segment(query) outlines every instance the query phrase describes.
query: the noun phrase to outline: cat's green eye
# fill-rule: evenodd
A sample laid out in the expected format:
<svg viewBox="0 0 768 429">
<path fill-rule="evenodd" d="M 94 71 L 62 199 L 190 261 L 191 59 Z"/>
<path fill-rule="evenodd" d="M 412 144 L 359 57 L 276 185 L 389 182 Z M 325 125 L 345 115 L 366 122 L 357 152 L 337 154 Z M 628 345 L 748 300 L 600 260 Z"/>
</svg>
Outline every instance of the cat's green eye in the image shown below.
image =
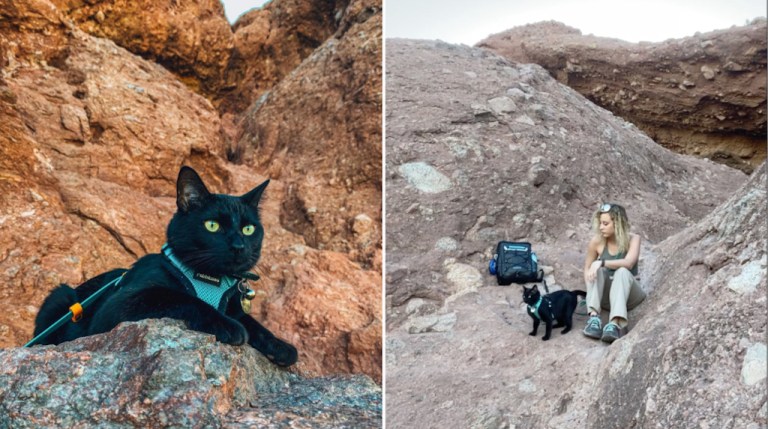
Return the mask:
<svg viewBox="0 0 768 429">
<path fill-rule="evenodd" d="M 252 225 L 247 225 L 241 229 L 244 235 L 248 236 L 252 235 L 255 231 L 255 227 Z"/>
<path fill-rule="evenodd" d="M 206 229 L 210 232 L 216 232 L 219 230 L 220 226 L 217 222 L 210 220 L 209 220 L 204 223 Z"/>
</svg>

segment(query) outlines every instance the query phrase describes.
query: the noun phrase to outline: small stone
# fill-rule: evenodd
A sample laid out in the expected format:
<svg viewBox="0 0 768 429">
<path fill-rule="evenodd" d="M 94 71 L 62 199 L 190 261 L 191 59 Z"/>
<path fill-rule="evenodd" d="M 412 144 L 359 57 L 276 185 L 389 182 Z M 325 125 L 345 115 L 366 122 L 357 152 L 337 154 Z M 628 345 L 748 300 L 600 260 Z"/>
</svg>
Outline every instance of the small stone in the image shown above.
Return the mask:
<svg viewBox="0 0 768 429">
<path fill-rule="evenodd" d="M 525 93 L 525 92 L 518 88 L 511 88 L 506 91 L 506 92 L 508 96 L 513 97 L 511 98 L 518 101 L 525 101 L 531 98 L 531 95 Z"/>
<path fill-rule="evenodd" d="M 414 314 L 415 313 L 422 307 L 426 304 L 426 301 L 420 298 L 411 298 L 406 305 L 406 309 L 405 310 L 408 315 Z"/>
<path fill-rule="evenodd" d="M 457 320 L 457 316 L 455 312 L 441 315 L 432 315 L 414 318 L 409 321 L 408 332 L 411 334 L 417 334 L 433 332 L 447 332 L 452 330 Z"/>
<path fill-rule="evenodd" d="M 766 366 L 768 351 L 768 349 L 764 343 L 756 343 L 749 347 L 743 361 L 741 375 L 742 373 L 742 382 L 749 386 L 757 384 L 766 378 Z"/>
<path fill-rule="evenodd" d="M 450 237 L 441 237 L 436 243 L 434 248 L 437 250 L 450 251 L 456 250 L 458 247 L 458 242 Z"/>
<path fill-rule="evenodd" d="M 541 164 L 534 164 L 529 170 L 528 177 L 535 187 L 541 186 L 548 178 L 550 174 L 547 168 Z"/>
<path fill-rule="evenodd" d="M 517 107 L 513 100 L 509 98 L 504 96 L 505 97 L 499 97 L 488 100 L 488 103 L 491 109 L 497 114 L 505 114 L 515 112 L 517 109 Z"/>
<path fill-rule="evenodd" d="M 526 115 L 522 115 L 516 118 L 515 117 L 515 122 L 532 126 L 535 126 L 535 122 L 529 117 Z"/>
<path fill-rule="evenodd" d="M 433 167 L 423 162 L 416 162 L 412 163 L 407 163 L 399 166 L 398 171 L 404 176 L 411 186 L 424 193 L 438 193 L 446 191 L 452 187 L 450 179 L 438 171 Z"/>
<path fill-rule="evenodd" d="M 743 66 L 737 63 L 730 61 L 723 66 L 724 71 L 725 70 L 731 72 L 740 72 L 745 70 Z"/>
</svg>

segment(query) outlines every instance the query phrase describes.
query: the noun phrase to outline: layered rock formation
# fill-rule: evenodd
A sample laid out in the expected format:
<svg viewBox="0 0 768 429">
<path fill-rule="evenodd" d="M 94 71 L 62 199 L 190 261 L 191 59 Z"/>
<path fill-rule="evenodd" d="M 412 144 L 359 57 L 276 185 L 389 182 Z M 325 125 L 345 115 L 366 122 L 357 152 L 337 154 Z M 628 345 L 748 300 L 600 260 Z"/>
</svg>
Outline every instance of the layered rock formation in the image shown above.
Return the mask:
<svg viewBox="0 0 768 429">
<path fill-rule="evenodd" d="M 518 27 L 490 36 L 476 45 L 501 54 L 512 61 L 540 64 L 561 82 L 575 89 L 593 102 L 636 125 L 654 140 L 676 152 L 706 157 L 749 173 L 766 159 L 766 22 L 764 18 L 745 26 L 699 34 L 687 38 L 656 43 L 632 43 L 588 35 L 557 22 L 546 22 Z"/>
<path fill-rule="evenodd" d="M 245 110 L 255 100 L 278 83 L 339 29 L 339 22 L 342 16 L 348 16 L 346 9 L 351 2 L 347 0 L 328 0 L 308 2 L 289 0 L 277 2 L 268 2 L 262 8 L 252 10 L 242 15 L 232 28 L 232 37 L 233 45 L 232 56 L 215 96 L 215 102 L 223 112 L 239 113 Z"/>
<path fill-rule="evenodd" d="M 214 193 L 243 194 L 268 177 L 273 177 L 262 210 L 266 233 L 264 254 L 256 270 L 262 275 L 252 315 L 300 349 L 300 361 L 295 370 L 302 374 L 362 373 L 381 381 L 381 191 L 380 116 L 374 96 L 380 93 L 380 69 L 366 66 L 381 61 L 380 5 L 364 15 L 351 4 L 341 11 L 337 30 L 318 47 L 318 58 L 341 58 L 353 69 L 335 81 L 331 75 L 305 94 L 307 98 L 321 98 L 323 88 L 333 87 L 325 99 L 343 98 L 348 105 L 343 109 L 299 102 L 303 94 L 293 93 L 286 101 L 278 90 L 266 100 L 248 100 L 272 115 L 280 114 L 274 106 L 287 106 L 304 127 L 316 131 L 313 140 L 290 140 L 286 132 L 271 138 L 290 157 L 264 156 L 255 149 L 253 140 L 243 141 L 237 154 L 231 137 L 241 134 L 240 120 L 256 124 L 262 121 L 257 107 L 236 118 L 221 119 L 212 102 L 189 88 L 216 88 L 216 84 L 185 85 L 187 75 L 203 83 L 224 77 L 230 61 L 206 41 L 223 17 L 220 5 L 130 5 L 117 2 L 61 2 L 61 9 L 45 0 L 0 3 L 0 50 L 4 54 L 0 78 L 0 298 L 15 305 L 0 315 L 0 347 L 20 346 L 30 338 L 37 307 L 59 281 L 74 285 L 109 268 L 130 266 L 141 255 L 158 252 L 164 240 L 165 227 L 175 209 L 175 179 L 181 164 L 196 168 Z M 330 163 L 299 159 L 308 145 L 322 148 L 330 159 L 341 159 L 350 144 L 362 148 L 354 166 L 339 166 L 339 185 L 310 186 L 315 177 L 333 174 Z M 297 186 L 306 188 L 323 200 L 313 217 L 326 223 L 296 229 L 292 216 Z M 297 89 L 319 63 L 293 59 L 303 72 L 289 73 L 278 84 Z M 137 57 L 109 40 L 83 32 L 80 27 L 126 44 L 129 39 L 148 50 Z M 338 235 L 326 238 L 338 245 L 325 247 L 311 228 L 334 230 Z M 356 105 L 366 121 L 342 116 Z M 315 162 L 318 170 L 311 175 L 295 167 Z M 179 30 L 189 25 L 190 40 L 178 41 Z M 136 30 L 143 20 L 147 29 L 137 41 Z M 358 170 L 368 172 L 363 180 L 347 181 L 348 177 L 360 178 Z M 349 47 L 338 57 L 333 46 Z M 279 9 L 282 2 L 272 1 L 272 9 Z"/>
<path fill-rule="evenodd" d="M 554 80 L 540 65 L 514 63 L 487 50 L 427 41 L 387 40 L 387 262 L 386 266 L 387 356 L 387 424 L 412 427 L 653 427 L 660 426 L 759 427 L 766 424 L 765 361 L 765 166 L 749 179 L 740 171 L 707 160 L 674 153 L 656 144 L 635 126 L 597 106 L 578 93 Z M 641 286 L 649 293 L 647 300 L 629 314 L 629 333 L 610 346 L 581 335 L 586 317 L 574 316 L 574 331 L 563 336 L 557 328 L 548 342 L 528 335 L 533 321 L 525 312 L 520 285 L 499 287 L 487 266 L 498 240 L 530 241 L 544 267 L 549 289 L 584 289 L 582 269 L 592 213 L 602 201 L 625 205 L 634 231 L 643 238 L 640 260 Z"/>
<path fill-rule="evenodd" d="M 252 348 L 227 346 L 215 341 L 214 337 L 187 330 L 177 321 L 162 319 L 121 324 L 110 333 L 83 338 L 57 347 L 40 346 L 29 349 L 0 349 L 0 408 L 0 427 L 30 428 L 101 427 L 216 427 L 239 428 L 262 427 L 376 427 L 381 421 L 381 389 L 365 376 L 339 376 L 308 379 L 278 369 Z"/>
<path fill-rule="evenodd" d="M 337 33 L 293 71 L 290 78 L 283 81 L 248 109 L 242 120 L 242 131 L 237 137 L 236 147 L 244 162 L 269 172 L 270 177 L 283 178 L 289 183 L 288 196 L 281 209 L 281 221 L 284 227 L 304 237 L 310 246 L 347 253 L 364 266 L 381 270 L 381 113 L 382 106 L 381 15 L 371 1 L 353 1 L 347 8 Z M 307 122 L 309 113 L 319 116 L 323 121 Z"/>
<path fill-rule="evenodd" d="M 232 30 L 225 17 L 222 3 L 217 0 L 207 0 L 192 2 L 111 0 L 98 2 L 78 0 L 52 0 L 53 4 L 82 30 L 95 36 L 112 40 L 118 45 L 144 58 L 162 65 L 175 73 L 187 85 L 205 93 L 213 93 L 221 86 L 234 46 Z"/>
</svg>

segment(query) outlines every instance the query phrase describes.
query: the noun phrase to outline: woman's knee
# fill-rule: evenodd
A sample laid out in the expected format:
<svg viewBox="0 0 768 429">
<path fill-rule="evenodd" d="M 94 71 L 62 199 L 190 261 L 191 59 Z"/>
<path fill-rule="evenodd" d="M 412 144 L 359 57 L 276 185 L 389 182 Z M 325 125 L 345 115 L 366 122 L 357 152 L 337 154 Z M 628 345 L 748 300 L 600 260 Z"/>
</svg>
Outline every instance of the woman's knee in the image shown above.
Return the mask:
<svg viewBox="0 0 768 429">
<path fill-rule="evenodd" d="M 633 277 L 633 275 L 630 270 L 624 267 L 619 267 L 621 268 L 616 269 L 614 273 L 614 277 L 620 276 L 629 277 Z"/>
</svg>

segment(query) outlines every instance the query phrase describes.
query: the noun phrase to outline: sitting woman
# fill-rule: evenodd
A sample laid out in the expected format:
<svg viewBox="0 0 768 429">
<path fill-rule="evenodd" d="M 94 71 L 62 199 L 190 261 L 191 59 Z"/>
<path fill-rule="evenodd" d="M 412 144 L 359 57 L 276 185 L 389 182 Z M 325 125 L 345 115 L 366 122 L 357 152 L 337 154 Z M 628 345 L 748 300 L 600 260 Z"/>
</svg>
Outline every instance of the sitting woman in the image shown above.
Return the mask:
<svg viewBox="0 0 768 429">
<path fill-rule="evenodd" d="M 583 332 L 586 336 L 610 343 L 621 337 L 621 330 L 627 326 L 627 311 L 641 303 L 647 297 L 636 278 L 638 272 L 637 267 L 640 248 L 640 235 L 629 233 L 630 225 L 625 210 L 622 206 L 614 204 L 603 204 L 593 217 L 593 229 L 596 235 L 589 241 L 584 271 L 584 278 L 587 290 L 587 308 L 590 316 Z M 610 309 L 609 323 L 601 330 L 600 308 Z"/>
</svg>

